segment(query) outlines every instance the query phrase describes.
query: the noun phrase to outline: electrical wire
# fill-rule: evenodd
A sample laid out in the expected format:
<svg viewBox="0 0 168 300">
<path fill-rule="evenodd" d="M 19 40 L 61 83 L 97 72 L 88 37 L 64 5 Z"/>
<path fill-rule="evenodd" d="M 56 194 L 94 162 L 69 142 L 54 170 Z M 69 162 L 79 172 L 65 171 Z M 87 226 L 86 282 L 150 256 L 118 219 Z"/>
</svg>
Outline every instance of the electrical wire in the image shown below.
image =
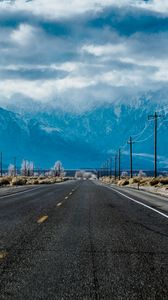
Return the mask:
<svg viewBox="0 0 168 300">
<path fill-rule="evenodd" d="M 135 137 L 133 138 L 140 136 L 138 137 L 142 136 L 142 135 L 149 126 L 149 122 L 146 122 L 145 126 L 140 133 L 136 134 L 137 135 L 132 135 L 132 137 Z"/>
</svg>

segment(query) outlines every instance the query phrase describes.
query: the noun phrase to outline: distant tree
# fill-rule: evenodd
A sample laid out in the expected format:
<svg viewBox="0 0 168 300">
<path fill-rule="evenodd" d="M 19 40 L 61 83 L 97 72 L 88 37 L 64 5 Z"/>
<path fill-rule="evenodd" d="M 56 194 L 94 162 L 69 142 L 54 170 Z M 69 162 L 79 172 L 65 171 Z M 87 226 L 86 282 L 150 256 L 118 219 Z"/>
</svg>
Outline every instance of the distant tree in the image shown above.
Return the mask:
<svg viewBox="0 0 168 300">
<path fill-rule="evenodd" d="M 51 169 L 49 173 L 50 173 L 51 176 L 64 176 L 64 169 L 61 161 L 56 161 L 54 165 Z"/>
<path fill-rule="evenodd" d="M 28 161 L 28 174 L 29 176 L 33 176 L 34 174 L 34 164 L 31 160 L 29 163 Z"/>
<path fill-rule="evenodd" d="M 21 175 L 24 176 L 33 176 L 34 172 L 34 163 L 30 161 L 30 162 L 26 160 L 23 160 L 21 166 Z"/>
<path fill-rule="evenodd" d="M 95 175 L 91 172 L 87 172 L 83 170 L 80 170 L 75 173 L 75 178 L 78 179 L 91 179 L 93 177 L 94 179 Z"/>
<path fill-rule="evenodd" d="M 84 172 L 83 174 L 83 178 L 86 179 L 90 179 L 92 177 L 92 173 L 90 172 Z"/>
<path fill-rule="evenodd" d="M 10 164 L 8 168 L 8 175 L 10 176 L 14 176 L 15 170 L 15 166 L 12 164 Z"/>
<path fill-rule="evenodd" d="M 146 173 L 141 170 L 140 170 L 138 174 L 138 177 L 146 177 L 147 176 Z"/>
<path fill-rule="evenodd" d="M 78 179 L 83 179 L 84 171 L 77 171 L 75 174 L 75 178 Z"/>
<path fill-rule="evenodd" d="M 121 178 L 125 178 L 128 177 L 128 172 L 124 171 L 121 173 Z"/>
</svg>

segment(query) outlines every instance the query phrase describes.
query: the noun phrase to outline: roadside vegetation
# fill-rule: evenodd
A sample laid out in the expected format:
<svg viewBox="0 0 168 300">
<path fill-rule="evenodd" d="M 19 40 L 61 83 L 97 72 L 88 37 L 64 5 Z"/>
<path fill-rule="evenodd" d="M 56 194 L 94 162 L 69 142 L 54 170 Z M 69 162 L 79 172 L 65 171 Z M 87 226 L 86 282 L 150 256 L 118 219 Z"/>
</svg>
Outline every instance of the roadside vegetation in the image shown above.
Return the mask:
<svg viewBox="0 0 168 300">
<path fill-rule="evenodd" d="M 168 196 L 168 177 L 159 177 L 155 178 L 149 177 L 135 177 L 131 178 L 127 177 L 121 177 L 121 179 L 120 180 L 113 177 L 107 176 L 103 177 L 99 179 L 104 183 L 109 184 L 116 184 L 117 186 L 124 187 L 139 189 L 144 190 L 151 192 L 157 193 L 166 196 Z"/>
<path fill-rule="evenodd" d="M 14 186 L 31 185 L 49 184 L 53 184 L 63 182 L 69 179 L 68 177 L 54 177 L 50 176 L 44 177 L 37 177 L 19 176 L 14 177 L 12 176 L 5 176 L 1 178 L 0 179 L 0 185 L 1 187 L 6 186 Z"/>
<path fill-rule="evenodd" d="M 156 178 L 148 177 L 139 177 L 129 178 L 129 177 L 118 179 L 113 178 L 115 177 L 106 176 L 104 177 L 102 177 L 101 180 L 106 183 L 112 184 L 116 184 L 119 186 L 133 185 L 146 186 L 155 186 L 153 187 L 167 186 L 168 189 L 168 177 L 160 177 Z"/>
<path fill-rule="evenodd" d="M 56 161 L 54 165 L 50 170 L 46 171 L 40 173 L 40 170 L 35 170 L 34 168 L 34 164 L 35 163 L 24 160 L 23 159 L 20 170 L 18 168 L 17 169 L 15 164 L 10 164 L 7 171 L 5 172 L 1 171 L 0 183 L 0 187 L 9 186 L 15 186 L 32 185 L 49 184 L 53 184 L 63 182 L 68 180 L 72 178 L 68 177 L 67 177 L 61 162 L 60 161 Z"/>
</svg>

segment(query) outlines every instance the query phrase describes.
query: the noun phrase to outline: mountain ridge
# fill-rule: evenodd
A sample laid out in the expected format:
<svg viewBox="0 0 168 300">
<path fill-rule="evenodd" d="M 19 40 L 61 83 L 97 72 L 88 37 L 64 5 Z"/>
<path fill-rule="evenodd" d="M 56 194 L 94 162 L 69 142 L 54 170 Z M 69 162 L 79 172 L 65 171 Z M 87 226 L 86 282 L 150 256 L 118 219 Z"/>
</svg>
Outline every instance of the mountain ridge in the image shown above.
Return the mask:
<svg viewBox="0 0 168 300">
<path fill-rule="evenodd" d="M 79 115 L 57 110 L 39 111 L 30 114 L 26 113 L 21 115 L 13 111 L 9 111 L 0 107 L 0 124 L 2 129 L 0 133 L 1 147 L 1 151 L 6 153 L 6 160 L 10 161 L 13 156 L 17 156 L 19 161 L 25 158 L 35 161 L 36 165 L 47 168 L 52 166 L 56 160 L 61 160 L 66 168 L 80 168 L 80 166 L 93 167 L 100 167 L 104 160 L 114 155 L 120 146 L 125 145 L 122 149 L 122 166 L 125 170 L 129 168 L 129 148 L 126 144 L 130 134 L 137 142 L 134 146 L 134 167 L 137 169 L 152 169 L 153 165 L 153 122 L 148 122 L 147 117 L 150 112 L 156 106 L 149 105 L 149 101 L 141 101 L 141 105 L 133 107 L 126 105 L 106 105 L 84 113 Z M 164 120 L 159 120 L 158 142 L 159 168 L 168 168 L 167 154 L 168 152 L 167 133 L 168 122 Z M 144 142 L 138 144 L 138 140 L 144 140 Z M 8 135 L 5 134 L 8 129 Z M 3 129 L 4 123 L 6 127 Z"/>
</svg>

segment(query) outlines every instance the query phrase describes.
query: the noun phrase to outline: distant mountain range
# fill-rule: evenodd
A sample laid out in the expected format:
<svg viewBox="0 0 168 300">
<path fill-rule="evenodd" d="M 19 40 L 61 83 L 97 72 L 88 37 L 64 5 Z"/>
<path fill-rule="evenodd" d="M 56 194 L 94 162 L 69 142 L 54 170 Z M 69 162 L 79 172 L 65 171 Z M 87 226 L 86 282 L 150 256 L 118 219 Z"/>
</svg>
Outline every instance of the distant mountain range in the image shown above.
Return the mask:
<svg viewBox="0 0 168 300">
<path fill-rule="evenodd" d="M 6 109 L 0 108 L 0 149 L 3 153 L 4 159 L 4 166 L 7 166 L 16 155 L 18 164 L 20 164 L 22 159 L 33 160 L 36 167 L 49 168 L 53 166 L 56 160 L 61 160 L 65 168 L 75 168 L 100 167 L 105 160 L 113 156 L 120 146 L 122 151 L 122 169 L 129 169 L 129 148 L 127 141 L 131 135 L 136 142 L 133 147 L 134 149 L 134 168 L 144 170 L 153 168 L 153 122 L 147 120 L 147 116 L 160 107 L 157 107 L 149 101 L 142 99 L 134 105 L 119 104 L 117 105 L 105 105 L 80 114 L 64 112 L 58 109 L 53 109 L 47 108 L 44 110 L 33 109 L 20 111 L 16 109 L 12 112 Z M 168 112 L 164 109 L 161 113 L 164 117 L 159 120 L 158 125 L 158 146 L 159 168 L 168 168 Z M 19 111 L 19 115 L 16 111 Z"/>
</svg>

